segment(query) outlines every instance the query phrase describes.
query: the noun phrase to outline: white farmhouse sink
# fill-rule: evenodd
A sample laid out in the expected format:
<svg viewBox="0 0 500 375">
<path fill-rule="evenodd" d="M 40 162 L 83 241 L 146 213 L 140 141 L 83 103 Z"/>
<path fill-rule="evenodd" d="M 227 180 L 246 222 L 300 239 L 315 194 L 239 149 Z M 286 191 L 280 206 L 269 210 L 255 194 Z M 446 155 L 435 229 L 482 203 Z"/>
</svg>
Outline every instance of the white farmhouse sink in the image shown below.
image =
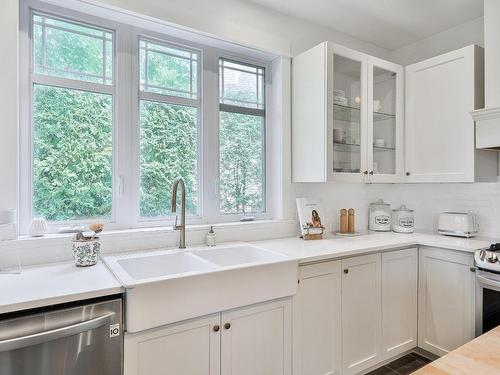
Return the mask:
<svg viewBox="0 0 500 375">
<path fill-rule="evenodd" d="M 240 244 L 209 249 L 164 250 L 104 257 L 105 262 L 126 289 L 126 329 L 130 332 L 136 332 L 171 323 L 252 304 L 275 299 L 295 294 L 297 289 L 298 262 L 276 253 L 244 244 Z"/>
<path fill-rule="evenodd" d="M 243 246 L 218 248 L 207 250 L 195 251 L 194 254 L 206 260 L 219 266 L 230 266 L 247 264 L 252 263 L 266 263 L 276 261 L 280 261 L 286 259 L 287 256 L 251 246 L 245 245 Z"/>
<path fill-rule="evenodd" d="M 175 253 L 171 254 L 163 254 L 148 256 L 136 257 L 118 260 L 117 263 L 135 280 L 139 280 L 155 278 L 166 276 L 181 275 L 185 276 L 200 272 L 209 271 L 213 269 L 213 265 L 207 263 L 190 253 Z"/>
</svg>

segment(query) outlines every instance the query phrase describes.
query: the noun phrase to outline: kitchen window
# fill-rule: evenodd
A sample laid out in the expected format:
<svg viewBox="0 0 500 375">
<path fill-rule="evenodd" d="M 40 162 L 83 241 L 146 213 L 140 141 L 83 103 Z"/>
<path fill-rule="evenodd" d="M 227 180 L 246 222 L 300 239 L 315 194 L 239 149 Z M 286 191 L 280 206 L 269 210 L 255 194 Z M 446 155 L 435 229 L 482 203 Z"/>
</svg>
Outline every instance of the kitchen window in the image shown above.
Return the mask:
<svg viewBox="0 0 500 375">
<path fill-rule="evenodd" d="M 220 95 L 219 104 L 220 112 L 219 116 L 220 194 L 220 209 L 222 213 L 245 214 L 265 211 L 265 123 L 264 68 L 221 58 L 219 62 Z"/>
<path fill-rule="evenodd" d="M 88 218 L 112 218 L 112 170 L 114 89 L 113 85 L 113 61 L 114 35 L 112 31 L 75 22 L 71 22 L 41 13 L 33 12 L 32 17 L 32 77 L 31 81 L 32 103 L 32 215 L 44 217 L 50 221 L 64 221 Z"/>
<path fill-rule="evenodd" d="M 23 0 L 21 18 L 21 58 L 20 230 L 26 234 L 32 217 L 46 217 L 52 233 L 64 226 L 102 221 L 111 229 L 172 225 L 174 218 L 170 210 L 173 179 L 181 175 L 186 181 L 188 223 L 195 224 L 237 221 L 249 214 L 257 218 L 271 218 L 266 197 L 270 181 L 266 176 L 266 134 L 268 130 L 266 115 L 267 62 L 172 37 L 166 34 L 119 23 L 34 0 Z"/>
</svg>

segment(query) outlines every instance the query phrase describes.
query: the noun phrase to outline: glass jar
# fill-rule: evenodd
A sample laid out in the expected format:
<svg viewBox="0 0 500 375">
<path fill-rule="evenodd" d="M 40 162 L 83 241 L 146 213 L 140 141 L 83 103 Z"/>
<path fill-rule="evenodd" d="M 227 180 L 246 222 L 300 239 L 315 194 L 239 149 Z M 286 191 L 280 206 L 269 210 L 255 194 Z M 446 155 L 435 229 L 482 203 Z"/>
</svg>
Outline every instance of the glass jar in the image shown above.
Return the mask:
<svg viewBox="0 0 500 375">
<path fill-rule="evenodd" d="M 403 204 L 401 207 L 392 211 L 392 231 L 399 233 L 414 233 L 414 211 L 408 208 Z"/>
<path fill-rule="evenodd" d="M 390 204 L 386 203 L 381 199 L 380 199 L 375 202 L 369 205 L 369 230 L 378 231 L 391 231 L 391 213 L 392 215 Z"/>
</svg>

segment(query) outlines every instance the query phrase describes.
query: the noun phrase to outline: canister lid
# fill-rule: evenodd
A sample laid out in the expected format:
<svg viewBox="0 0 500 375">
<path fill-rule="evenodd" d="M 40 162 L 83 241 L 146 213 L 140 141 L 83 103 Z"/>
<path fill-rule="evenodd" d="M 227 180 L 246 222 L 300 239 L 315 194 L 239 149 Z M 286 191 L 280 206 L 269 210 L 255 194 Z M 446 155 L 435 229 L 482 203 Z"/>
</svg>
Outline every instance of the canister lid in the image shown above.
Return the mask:
<svg viewBox="0 0 500 375">
<path fill-rule="evenodd" d="M 408 212 L 412 212 L 415 210 L 409 209 L 403 204 L 399 207 L 399 208 L 392 210 L 396 212 L 399 211 Z"/>
<path fill-rule="evenodd" d="M 370 203 L 369 207 L 390 207 L 390 204 L 384 202 L 383 199 L 378 199 L 376 202 Z"/>
</svg>

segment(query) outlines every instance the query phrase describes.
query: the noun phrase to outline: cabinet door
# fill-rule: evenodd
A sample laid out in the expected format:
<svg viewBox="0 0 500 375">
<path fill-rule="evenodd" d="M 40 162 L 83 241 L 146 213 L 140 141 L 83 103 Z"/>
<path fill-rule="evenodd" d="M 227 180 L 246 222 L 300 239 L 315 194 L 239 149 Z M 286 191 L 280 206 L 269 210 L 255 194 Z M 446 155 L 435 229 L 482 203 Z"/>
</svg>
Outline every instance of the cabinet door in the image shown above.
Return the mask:
<svg viewBox="0 0 500 375">
<path fill-rule="evenodd" d="M 369 56 L 368 63 L 368 98 L 367 102 L 368 112 L 368 130 L 367 153 L 370 182 L 377 183 L 394 183 L 403 181 L 404 133 L 404 116 L 403 112 L 404 92 L 403 77 L 404 71 L 402 66 Z"/>
<path fill-rule="evenodd" d="M 298 292 L 293 299 L 294 339 L 293 374 L 298 375 L 330 375 L 339 374 L 341 369 L 341 261 L 334 261 L 299 267 L 299 285 Z"/>
<path fill-rule="evenodd" d="M 284 299 L 250 307 L 232 310 L 222 314 L 221 375 L 291 375 L 291 299 Z"/>
<path fill-rule="evenodd" d="M 367 128 L 367 55 L 335 44 L 329 44 L 328 79 L 332 88 L 328 93 L 328 114 L 331 119 L 328 123 L 328 163 L 331 180 L 341 181 L 362 182 L 368 179 L 367 164 L 367 143 L 368 139 Z"/>
<path fill-rule="evenodd" d="M 406 67 L 406 121 L 406 182 L 475 182 L 475 126 L 469 111 L 475 110 L 475 95 L 476 89 L 475 80 L 474 45 L 439 56 Z"/>
<path fill-rule="evenodd" d="M 421 248 L 420 253 L 419 282 L 418 341 L 419 347 L 437 355 L 444 355 L 474 338 L 475 275 L 471 270 L 473 263 L 472 255 L 431 248 Z"/>
<path fill-rule="evenodd" d="M 342 323 L 343 375 L 355 374 L 376 364 L 380 361 L 381 333 L 381 254 L 374 254 L 342 260 Z"/>
<path fill-rule="evenodd" d="M 417 248 L 388 252 L 382 254 L 382 346 L 383 352 L 382 359 L 388 359 L 413 348 L 417 346 Z"/>
<path fill-rule="evenodd" d="M 125 334 L 124 351 L 124 375 L 163 375 L 167 374 L 184 375 L 220 375 L 220 314 L 215 314 L 207 317 L 132 334 Z"/>
</svg>

